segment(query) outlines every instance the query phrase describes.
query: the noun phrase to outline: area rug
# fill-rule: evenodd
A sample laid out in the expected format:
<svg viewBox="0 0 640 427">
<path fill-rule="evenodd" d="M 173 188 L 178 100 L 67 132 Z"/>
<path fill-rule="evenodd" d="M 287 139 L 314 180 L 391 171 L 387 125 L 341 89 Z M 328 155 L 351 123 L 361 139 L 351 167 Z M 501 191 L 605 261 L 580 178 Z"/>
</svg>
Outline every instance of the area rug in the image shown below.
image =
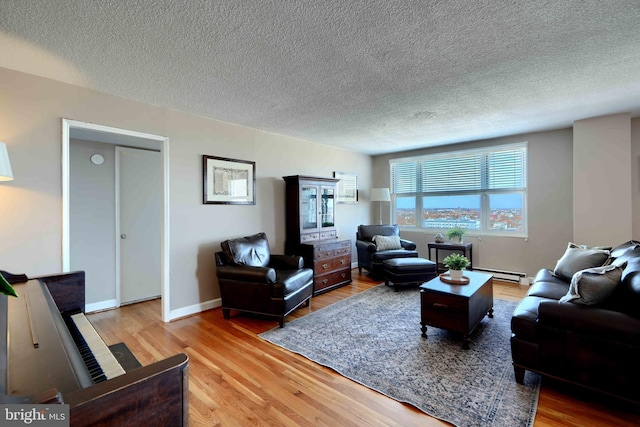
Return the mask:
<svg viewBox="0 0 640 427">
<path fill-rule="evenodd" d="M 417 288 L 409 288 L 396 292 L 390 287 L 380 285 L 288 323 L 284 328 L 276 328 L 259 335 L 264 339 L 332 369 L 348 378 L 398 401 L 410 404 L 430 415 L 458 426 L 531 426 L 535 417 L 540 385 L 540 377 L 527 371 L 524 386 L 515 382 L 510 353 L 510 319 L 516 303 L 494 298 L 494 318 L 485 318 L 472 334 L 469 351 L 462 349 L 462 336 L 429 326 L 426 339 L 421 336 L 420 321 L 420 296 Z"/>
</svg>

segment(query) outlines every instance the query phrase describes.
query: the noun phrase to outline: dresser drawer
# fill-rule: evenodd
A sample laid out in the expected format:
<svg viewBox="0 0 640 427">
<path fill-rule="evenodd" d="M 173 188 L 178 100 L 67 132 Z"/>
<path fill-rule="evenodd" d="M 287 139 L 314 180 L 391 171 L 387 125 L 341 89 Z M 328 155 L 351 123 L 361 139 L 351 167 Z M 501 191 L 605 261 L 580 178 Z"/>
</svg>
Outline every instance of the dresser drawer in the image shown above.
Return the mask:
<svg viewBox="0 0 640 427">
<path fill-rule="evenodd" d="M 334 230 L 330 231 L 322 232 L 319 233 L 319 239 L 322 240 L 335 239 L 336 237 L 336 231 Z"/>
<path fill-rule="evenodd" d="M 314 259 L 324 258 L 351 253 L 351 243 L 349 239 L 344 241 L 326 243 L 322 243 L 314 245 Z"/>
<path fill-rule="evenodd" d="M 314 251 L 314 260 L 323 260 L 334 257 L 335 255 L 335 250 L 331 248 L 326 248 L 321 250 L 321 249 L 316 247 Z"/>
<path fill-rule="evenodd" d="M 351 253 L 351 246 L 349 241 L 349 245 L 340 247 L 335 250 L 335 254 L 336 256 L 345 255 L 350 255 Z"/>
<path fill-rule="evenodd" d="M 319 233 L 307 233 L 309 234 L 304 234 L 300 236 L 300 242 L 302 243 L 306 243 L 315 242 L 319 240 Z"/>
<path fill-rule="evenodd" d="M 320 275 L 325 274 L 331 272 L 335 270 L 343 269 L 350 266 L 350 254 L 337 257 L 330 258 L 324 259 L 320 259 L 314 262 L 314 275 Z"/>
<path fill-rule="evenodd" d="M 330 287 L 343 283 L 351 281 L 351 272 L 350 268 L 345 268 L 345 269 L 332 272 L 327 274 L 321 275 L 316 276 L 314 280 L 314 293 Z"/>
</svg>

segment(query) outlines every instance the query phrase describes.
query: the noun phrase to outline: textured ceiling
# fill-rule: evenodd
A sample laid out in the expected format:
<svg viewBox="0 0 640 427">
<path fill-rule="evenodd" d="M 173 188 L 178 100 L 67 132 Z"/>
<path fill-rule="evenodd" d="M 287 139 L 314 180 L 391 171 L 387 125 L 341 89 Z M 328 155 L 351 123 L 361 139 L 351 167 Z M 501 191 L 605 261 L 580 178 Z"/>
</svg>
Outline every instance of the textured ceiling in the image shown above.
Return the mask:
<svg viewBox="0 0 640 427">
<path fill-rule="evenodd" d="M 630 111 L 633 117 L 640 116 L 640 1 L 442 0 L 438 1 L 348 0 L 255 0 L 181 1 L 159 0 L 1 0 L 0 5 L 0 66 L 206 117 L 369 154 L 375 154 L 568 126 L 578 119 Z"/>
</svg>

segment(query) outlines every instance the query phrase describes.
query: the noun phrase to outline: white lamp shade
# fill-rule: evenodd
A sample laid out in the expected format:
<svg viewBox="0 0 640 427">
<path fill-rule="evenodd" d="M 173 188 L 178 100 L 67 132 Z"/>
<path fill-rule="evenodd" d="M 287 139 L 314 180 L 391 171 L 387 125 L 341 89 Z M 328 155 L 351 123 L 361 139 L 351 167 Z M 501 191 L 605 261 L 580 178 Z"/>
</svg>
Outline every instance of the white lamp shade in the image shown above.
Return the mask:
<svg viewBox="0 0 640 427">
<path fill-rule="evenodd" d="M 378 201 L 376 202 L 390 201 L 390 192 L 389 188 L 372 188 L 371 190 L 370 201 Z"/>
<path fill-rule="evenodd" d="M 13 175 L 6 145 L 6 144 L 0 141 L 0 181 L 8 181 L 13 180 Z"/>
</svg>

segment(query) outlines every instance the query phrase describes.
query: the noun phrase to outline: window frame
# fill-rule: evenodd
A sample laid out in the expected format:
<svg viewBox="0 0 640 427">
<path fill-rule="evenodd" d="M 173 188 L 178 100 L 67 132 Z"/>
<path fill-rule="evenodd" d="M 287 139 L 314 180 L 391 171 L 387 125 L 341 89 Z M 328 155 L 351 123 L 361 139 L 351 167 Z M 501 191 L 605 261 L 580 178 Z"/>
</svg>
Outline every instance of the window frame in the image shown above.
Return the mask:
<svg viewBox="0 0 640 427">
<path fill-rule="evenodd" d="M 398 208 L 396 202 L 398 198 L 415 198 L 415 225 L 400 224 L 400 227 L 404 229 L 437 233 L 446 233 L 447 228 L 432 228 L 423 226 L 424 202 L 425 197 L 480 195 L 480 229 L 466 229 L 468 235 L 479 235 L 528 238 L 528 141 L 516 143 L 490 146 L 477 149 L 458 150 L 410 157 L 390 159 L 389 162 L 391 197 L 391 216 L 394 223 L 398 223 L 397 218 Z M 421 187 L 423 162 L 457 157 L 467 155 L 481 155 L 480 178 L 482 182 L 480 189 L 425 192 Z M 487 160 L 490 154 L 507 150 L 523 150 L 522 187 L 496 188 L 489 188 L 488 170 L 490 166 Z M 503 231 L 490 228 L 491 216 L 490 198 L 496 194 L 520 194 L 522 201 L 522 231 Z M 415 162 L 415 168 L 409 167 L 415 170 L 415 182 L 403 183 L 411 192 L 396 192 L 396 186 L 394 180 L 394 166 L 403 163 L 410 165 Z M 406 174 L 400 175 L 406 179 Z"/>
</svg>

